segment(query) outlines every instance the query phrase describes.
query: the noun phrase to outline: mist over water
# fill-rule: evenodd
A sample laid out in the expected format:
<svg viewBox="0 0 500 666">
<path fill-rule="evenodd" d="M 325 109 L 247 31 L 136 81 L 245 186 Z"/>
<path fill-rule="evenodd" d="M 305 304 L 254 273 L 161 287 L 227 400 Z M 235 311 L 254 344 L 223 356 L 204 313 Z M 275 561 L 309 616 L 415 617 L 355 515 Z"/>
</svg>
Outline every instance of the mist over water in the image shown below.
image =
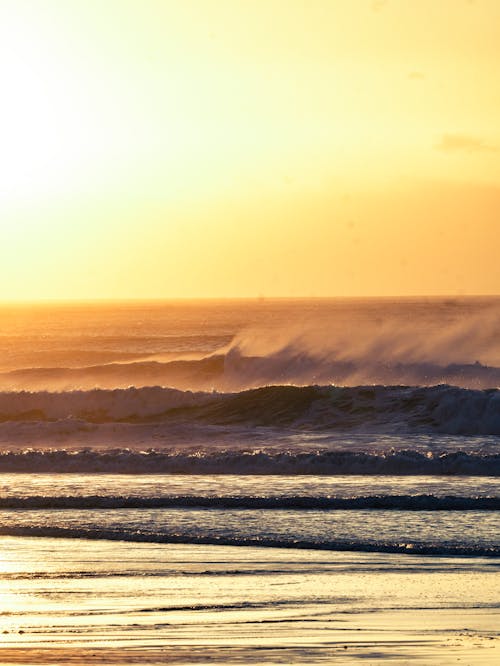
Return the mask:
<svg viewBox="0 0 500 666">
<path fill-rule="evenodd" d="M 500 434 L 500 308 L 500 299 L 464 299 L 235 301 L 110 304 L 4 308 L 0 331 L 0 442 L 15 444 L 145 445 L 191 443 L 249 442 L 271 445 L 284 439 L 289 444 L 294 432 L 308 433 L 314 443 L 320 440 L 318 433 L 363 433 L 495 436 Z"/>
<path fill-rule="evenodd" d="M 265 545 L 277 548 L 302 548 L 499 556 L 498 523 L 500 456 L 500 298 L 467 299 L 222 301 L 3 307 L 0 312 L 0 477 L 7 479 L 24 473 L 25 492 L 0 491 L 3 534 L 201 544 Z M 139 475 L 155 478 L 155 491 L 132 491 Z M 221 478 L 233 476 L 234 486 L 246 492 L 230 494 Z M 87 478 L 84 493 L 69 478 Z M 202 490 L 217 476 L 218 481 L 208 493 Z M 108 480 L 104 491 L 98 475 Z M 66 475 L 64 491 L 58 475 Z"/>
<path fill-rule="evenodd" d="M 20 309 L 17 317 L 5 317 L 0 344 L 4 366 L 0 368 L 0 390 L 67 391 L 82 389 L 139 387 L 155 385 L 190 390 L 236 391 L 274 384 L 359 386 L 369 384 L 427 386 L 446 384 L 475 389 L 495 388 L 500 385 L 500 300 L 484 299 L 381 301 L 267 301 L 154 304 L 148 306 L 90 306 L 67 310 L 38 310 L 31 314 Z"/>
</svg>

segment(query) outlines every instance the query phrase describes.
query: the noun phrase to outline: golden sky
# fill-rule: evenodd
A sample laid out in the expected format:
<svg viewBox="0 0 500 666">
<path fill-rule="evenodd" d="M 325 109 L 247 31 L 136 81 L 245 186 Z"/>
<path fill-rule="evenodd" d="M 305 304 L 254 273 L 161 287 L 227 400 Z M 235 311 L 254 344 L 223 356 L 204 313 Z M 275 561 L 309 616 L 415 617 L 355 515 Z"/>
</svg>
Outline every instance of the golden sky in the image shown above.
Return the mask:
<svg viewBox="0 0 500 666">
<path fill-rule="evenodd" d="M 500 1 L 488 0 L 70 0 L 0 0 L 0 299 L 145 298 L 243 296 L 324 296 L 500 293 L 500 84 Z"/>
</svg>

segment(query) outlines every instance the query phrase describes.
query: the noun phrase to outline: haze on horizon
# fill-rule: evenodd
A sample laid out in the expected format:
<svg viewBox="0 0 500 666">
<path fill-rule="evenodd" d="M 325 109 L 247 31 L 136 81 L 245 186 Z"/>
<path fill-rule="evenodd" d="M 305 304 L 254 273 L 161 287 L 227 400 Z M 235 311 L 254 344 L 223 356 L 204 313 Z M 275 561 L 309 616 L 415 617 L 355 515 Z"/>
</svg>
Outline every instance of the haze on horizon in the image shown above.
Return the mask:
<svg viewBox="0 0 500 666">
<path fill-rule="evenodd" d="M 500 97 L 497 72 L 500 59 L 500 4 L 495 0 L 311 0 L 235 2 L 231 0 L 71 0 L 2 0 L 0 12 L 0 300 L 296 296 L 366 296 L 500 293 L 498 250 L 500 215 Z"/>
</svg>

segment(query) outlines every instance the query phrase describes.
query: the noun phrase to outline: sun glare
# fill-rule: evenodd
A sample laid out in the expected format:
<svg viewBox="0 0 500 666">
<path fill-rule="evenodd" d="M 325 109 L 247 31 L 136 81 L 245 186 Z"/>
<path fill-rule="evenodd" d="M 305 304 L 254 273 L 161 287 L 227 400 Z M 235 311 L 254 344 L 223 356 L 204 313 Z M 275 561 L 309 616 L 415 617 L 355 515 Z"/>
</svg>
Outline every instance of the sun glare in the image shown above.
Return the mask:
<svg viewBox="0 0 500 666">
<path fill-rule="evenodd" d="M 33 25 L 26 24 L 21 16 L 9 16 L 9 20 L 0 22 L 0 54 L 3 102 L 0 110 L 2 139 L 2 150 L 0 156 L 0 176 L 2 183 L 2 199 L 23 199 L 52 192 L 58 193 L 69 187 L 72 173 L 79 162 L 86 137 L 81 135 L 82 124 L 77 104 L 68 102 L 68 82 L 64 66 L 48 48 L 49 35 L 40 34 Z"/>
<path fill-rule="evenodd" d="M 494 96 L 499 48 L 495 27 L 500 19 L 499 3 L 373 3 L 369 1 L 289 3 L 285 12 L 281 0 L 241 4 L 223 0 L 200 2 L 56 1 L 4 0 L 0 5 L 0 230 L 1 298 L 53 298 L 295 295 L 364 295 L 464 292 L 497 293 L 499 264 L 491 252 L 491 237 L 497 225 L 500 169 L 499 102 Z M 485 226 L 486 232 L 468 239 L 473 225 Z M 436 250 L 436 238 L 450 239 Z M 456 245 L 463 249 L 458 268 Z"/>
</svg>

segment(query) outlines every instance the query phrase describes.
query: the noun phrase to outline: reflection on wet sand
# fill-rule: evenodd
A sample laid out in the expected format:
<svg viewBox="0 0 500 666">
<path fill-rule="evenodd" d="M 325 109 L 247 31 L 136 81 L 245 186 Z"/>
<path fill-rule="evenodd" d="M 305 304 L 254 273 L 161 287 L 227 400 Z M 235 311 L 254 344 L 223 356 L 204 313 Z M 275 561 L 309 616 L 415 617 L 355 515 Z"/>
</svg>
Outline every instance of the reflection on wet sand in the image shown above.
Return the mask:
<svg viewBox="0 0 500 666">
<path fill-rule="evenodd" d="M 0 628 L 1 634 L 0 663 L 5 664 L 83 664 L 244 663 L 267 664 L 290 663 L 389 663 L 444 664 L 452 663 L 495 664 L 500 656 L 500 643 L 496 630 L 499 618 L 495 582 L 499 565 L 495 560 L 289 550 L 127 543 L 4 537 L 0 540 Z"/>
</svg>

